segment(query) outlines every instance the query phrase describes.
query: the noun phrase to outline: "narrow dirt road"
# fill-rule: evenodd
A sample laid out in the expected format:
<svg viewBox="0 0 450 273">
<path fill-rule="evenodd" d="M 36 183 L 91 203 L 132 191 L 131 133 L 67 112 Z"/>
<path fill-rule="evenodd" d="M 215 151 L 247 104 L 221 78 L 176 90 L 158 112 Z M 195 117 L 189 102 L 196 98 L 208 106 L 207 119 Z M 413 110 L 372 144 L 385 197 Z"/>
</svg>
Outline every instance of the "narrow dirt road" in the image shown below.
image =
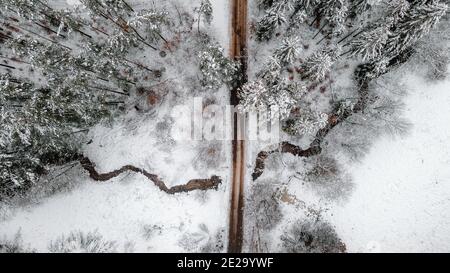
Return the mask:
<svg viewBox="0 0 450 273">
<path fill-rule="evenodd" d="M 235 117 L 233 125 L 234 129 L 233 132 L 232 151 L 233 155 L 231 203 L 230 213 L 229 234 L 229 239 L 228 252 L 235 253 L 240 253 L 242 249 L 243 235 L 243 215 L 244 195 L 245 161 L 245 150 L 244 131 Z M 240 102 L 237 94 L 238 88 L 247 81 L 247 61 L 246 57 L 247 35 L 247 0 L 232 0 L 231 7 L 232 17 L 231 28 L 232 26 L 231 37 L 230 56 L 241 62 L 242 68 L 242 78 L 235 88 L 231 92 L 230 101 L 232 105 L 236 105 Z"/>
</svg>

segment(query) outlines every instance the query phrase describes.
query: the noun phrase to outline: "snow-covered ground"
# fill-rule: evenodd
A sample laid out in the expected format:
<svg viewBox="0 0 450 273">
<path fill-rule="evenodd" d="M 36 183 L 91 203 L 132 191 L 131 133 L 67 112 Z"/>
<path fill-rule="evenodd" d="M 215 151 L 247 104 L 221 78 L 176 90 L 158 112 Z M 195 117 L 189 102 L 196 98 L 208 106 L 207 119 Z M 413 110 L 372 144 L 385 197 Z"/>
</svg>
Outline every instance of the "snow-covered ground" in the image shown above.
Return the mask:
<svg viewBox="0 0 450 273">
<path fill-rule="evenodd" d="M 394 139 L 387 137 L 378 140 L 361 163 L 356 163 L 351 167 L 355 188 L 348 201 L 341 206 L 333 206 L 330 211 L 330 220 L 336 227 L 338 232 L 346 243 L 349 251 L 414 252 L 450 252 L 450 246 L 450 103 L 450 79 L 437 83 L 430 83 L 415 75 L 407 75 L 404 79 L 409 90 L 409 95 L 406 99 L 406 109 L 405 116 L 414 124 L 411 132 L 407 137 Z"/>
<path fill-rule="evenodd" d="M 138 252 L 156 252 L 199 251 L 202 246 L 215 237 L 226 224 L 227 212 L 226 208 L 228 201 L 222 190 L 209 192 L 205 194 L 200 192 L 170 196 L 153 186 L 151 182 L 136 175 L 120 177 L 104 184 L 97 184 L 88 178 L 84 178 L 79 184 L 77 188 L 69 193 L 58 194 L 46 200 L 42 200 L 40 204 L 28 206 L 16 210 L 10 219 L 1 223 L 0 230 L 1 237 L 12 238 L 20 229 L 22 238 L 24 244 L 41 252 L 47 252 L 49 243 L 63 234 L 67 235 L 73 231 L 93 232 L 98 231 L 106 240 L 115 241 L 120 252 L 126 251 L 126 245 L 132 245 L 132 250 Z M 183 235 L 199 233 L 202 237 L 190 249 L 182 248 Z M 207 226 L 209 233 L 202 234 L 201 223 Z"/>
<path fill-rule="evenodd" d="M 213 19 L 212 23 L 214 32 L 214 37 L 221 43 L 223 48 L 227 51 L 229 48 L 230 40 L 229 42 L 230 32 L 230 1 L 226 0 L 211 0 L 212 5 L 213 9 Z"/>
</svg>

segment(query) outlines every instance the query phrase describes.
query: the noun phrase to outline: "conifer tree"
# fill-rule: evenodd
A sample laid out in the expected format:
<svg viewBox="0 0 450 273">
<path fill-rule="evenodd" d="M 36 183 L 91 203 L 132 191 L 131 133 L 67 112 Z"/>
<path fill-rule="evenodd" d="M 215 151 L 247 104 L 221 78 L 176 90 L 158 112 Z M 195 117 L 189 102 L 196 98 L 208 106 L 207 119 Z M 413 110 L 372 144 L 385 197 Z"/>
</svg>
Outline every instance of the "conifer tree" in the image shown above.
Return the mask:
<svg viewBox="0 0 450 273">
<path fill-rule="evenodd" d="M 256 36 L 259 41 L 263 41 L 270 40 L 272 37 L 276 29 L 280 26 L 284 24 L 287 20 L 283 11 L 284 10 L 274 9 L 269 9 L 266 13 L 264 17 L 258 22 L 256 29 Z"/>
<path fill-rule="evenodd" d="M 355 39 L 350 42 L 351 52 L 352 55 L 360 55 L 365 61 L 367 60 L 369 61 L 377 58 L 383 54 L 383 50 L 386 45 L 388 41 L 390 32 L 388 27 L 382 25 L 370 31 L 365 32 L 360 35 Z"/>
<path fill-rule="evenodd" d="M 235 80 L 238 74 L 239 68 L 238 64 L 232 61 L 225 57 L 223 48 L 218 45 L 212 44 L 208 44 L 204 49 L 200 51 L 198 55 L 199 59 L 199 66 L 201 77 L 201 82 L 203 87 L 207 89 L 217 89 L 224 84 L 228 84 Z"/>
<path fill-rule="evenodd" d="M 279 118 L 283 119 L 289 116 L 290 112 L 306 93 L 306 88 L 300 82 L 293 82 L 283 78 L 279 78 L 274 82 L 265 82 L 261 80 L 253 81 L 246 84 L 239 90 L 240 105 L 240 109 L 245 112 L 258 111 L 267 113 L 270 112 L 266 117 L 268 119 Z"/>
<path fill-rule="evenodd" d="M 348 15 L 349 5 L 347 0 L 325 0 L 320 2 L 319 8 L 319 12 L 322 16 L 326 18 L 332 29 L 334 35 L 339 35 L 343 33 L 345 29 L 345 22 Z"/>
<path fill-rule="evenodd" d="M 305 62 L 302 67 L 304 71 L 302 76 L 311 80 L 312 81 L 320 81 L 324 79 L 327 73 L 329 73 L 333 64 L 337 59 L 339 55 L 339 50 L 336 48 L 328 48 L 326 47 L 320 50 L 319 50 L 310 56 Z"/>
<path fill-rule="evenodd" d="M 294 36 L 295 37 L 286 38 L 283 40 L 281 46 L 277 49 L 275 50 L 274 55 L 277 59 L 286 64 L 290 64 L 297 58 L 300 51 L 300 46 L 301 46 L 299 38 Z"/>
<path fill-rule="evenodd" d="M 277 80 L 280 76 L 282 67 L 279 58 L 269 57 L 268 61 L 264 64 L 263 69 L 257 73 L 257 77 L 262 79 L 266 81 L 268 83 L 273 83 L 277 81 Z"/>
<path fill-rule="evenodd" d="M 201 2 L 200 7 L 196 8 L 195 10 L 198 14 L 198 31 L 200 31 L 200 23 L 202 17 L 205 23 L 209 25 L 211 24 L 213 17 L 213 9 L 210 0 L 201 0 Z"/>
<path fill-rule="evenodd" d="M 388 1 L 387 4 L 387 15 L 386 15 L 389 20 L 391 20 L 391 23 L 394 24 L 399 20 L 406 16 L 407 13 L 410 8 L 410 2 L 407 0 L 394 0 L 392 1 Z"/>
<path fill-rule="evenodd" d="M 408 48 L 415 42 L 422 38 L 426 34 L 438 23 L 440 18 L 447 12 L 447 5 L 436 0 L 432 0 L 430 1 L 417 1 L 408 11 L 402 19 L 401 18 L 393 31 L 387 46 L 389 51 L 394 54 L 402 51 Z"/>
</svg>

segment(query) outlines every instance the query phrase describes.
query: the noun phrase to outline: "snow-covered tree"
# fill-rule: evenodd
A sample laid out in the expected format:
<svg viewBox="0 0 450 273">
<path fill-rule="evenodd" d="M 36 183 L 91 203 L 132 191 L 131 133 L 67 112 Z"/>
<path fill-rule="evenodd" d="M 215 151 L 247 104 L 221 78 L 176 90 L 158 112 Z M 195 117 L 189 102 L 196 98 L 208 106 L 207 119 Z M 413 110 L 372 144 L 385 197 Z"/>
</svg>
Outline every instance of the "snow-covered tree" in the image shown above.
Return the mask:
<svg viewBox="0 0 450 273">
<path fill-rule="evenodd" d="M 345 29 L 345 22 L 348 16 L 349 4 L 347 0 L 325 0 L 320 2 L 319 8 L 319 12 L 321 16 L 325 17 L 330 25 L 334 34 L 335 35 L 339 35 L 343 33 Z"/>
<path fill-rule="evenodd" d="M 299 7 L 301 7 L 305 9 L 308 9 L 314 7 L 320 3 L 320 0 L 294 0 L 295 4 Z"/>
<path fill-rule="evenodd" d="M 255 82 L 250 82 L 243 85 L 239 92 L 240 104 L 241 110 L 245 112 L 252 111 L 257 111 L 258 109 L 262 109 L 266 110 L 267 104 L 264 98 L 266 97 L 269 92 L 265 84 L 261 81 L 253 81 Z"/>
<path fill-rule="evenodd" d="M 373 5 L 380 1 L 381 0 L 352 0 L 348 2 L 350 2 L 349 15 L 353 17 L 356 17 L 361 14 L 365 12 L 371 8 L 372 6 Z"/>
<path fill-rule="evenodd" d="M 350 51 L 351 55 L 359 55 L 365 60 L 377 60 L 374 64 L 378 67 L 377 71 L 382 71 L 383 64 L 405 50 L 412 46 L 435 26 L 439 20 L 445 13 L 448 6 L 438 1 L 417 1 L 397 0 L 386 3 L 386 11 L 384 17 L 375 22 L 355 38 L 349 42 L 351 47 Z"/>
<path fill-rule="evenodd" d="M 201 0 L 200 6 L 194 10 L 198 13 L 198 31 L 200 28 L 200 23 L 202 17 L 204 21 L 205 22 L 210 25 L 213 19 L 213 9 L 210 0 Z"/>
<path fill-rule="evenodd" d="M 448 65 L 450 62 L 450 33 L 448 30 L 450 27 L 450 22 L 449 18 L 443 18 L 432 32 L 416 44 L 418 45 L 415 48 L 415 57 L 417 57 L 418 65 L 422 68 L 424 64 L 429 69 L 427 75 L 432 80 L 438 80 L 446 78 L 448 75 Z"/>
<path fill-rule="evenodd" d="M 328 119 L 328 115 L 325 113 L 315 113 L 308 111 L 302 111 L 301 114 L 294 118 L 288 119 L 285 124 L 283 128 L 284 131 L 292 135 L 313 135 L 319 130 L 323 128 L 327 125 Z"/>
<path fill-rule="evenodd" d="M 390 1 L 386 1 L 387 8 L 387 18 L 393 22 L 390 22 L 394 24 L 396 23 L 401 19 L 406 16 L 408 11 L 410 8 L 410 1 L 406 0 L 394 0 Z"/>
<path fill-rule="evenodd" d="M 287 20 L 283 10 L 281 10 L 269 9 L 266 13 L 264 17 L 259 21 L 256 27 L 256 36 L 259 41 L 263 41 L 270 40 L 272 37 L 276 29 L 280 26 L 284 24 Z"/>
<path fill-rule="evenodd" d="M 168 12 L 163 10 L 164 11 L 159 11 L 155 9 L 143 9 L 145 10 L 140 10 L 136 12 L 134 12 L 133 16 L 128 20 L 128 24 L 134 27 L 140 27 L 144 25 L 148 25 L 149 29 L 153 30 L 154 29 L 159 29 L 160 25 L 166 23 L 167 23 L 168 20 L 167 15 L 168 17 Z"/>
<path fill-rule="evenodd" d="M 290 253 L 342 253 L 346 251 L 346 247 L 334 229 L 329 223 L 321 221 L 303 220 L 302 221 L 298 221 L 292 225 L 292 227 L 281 236 L 283 251 Z"/>
<path fill-rule="evenodd" d="M 154 41 L 160 38 L 164 40 L 164 41 L 168 41 L 162 36 L 161 31 L 162 33 L 161 27 L 169 22 L 168 17 L 168 12 L 164 10 L 160 11 L 155 9 L 145 9 L 133 13 L 132 17 L 128 20 L 127 24 L 134 28 L 144 27 L 147 34 L 149 34 L 150 41 Z"/>
<path fill-rule="evenodd" d="M 55 79 L 49 82 L 47 86 L 39 87 L 20 79 L 14 78 L 7 74 L 3 74 L 1 81 L 1 89 L 0 95 L 2 103 L 0 110 L 2 121 L 2 128 L 0 156 L 2 162 L 0 168 L 3 196 L 11 196 L 19 190 L 25 190 L 35 183 L 39 176 L 47 172 L 49 165 L 56 164 L 63 164 L 76 158 L 80 143 L 77 131 L 91 126 L 110 113 L 108 102 L 109 97 L 89 89 L 85 83 L 86 79 L 79 75 L 72 78 Z"/>
<path fill-rule="evenodd" d="M 365 32 L 360 35 L 355 39 L 350 42 L 351 50 L 351 55 L 359 55 L 365 60 L 372 60 L 379 57 L 384 53 L 383 50 L 389 38 L 390 33 L 388 28 L 384 26 L 380 26 L 370 31 Z"/>
<path fill-rule="evenodd" d="M 117 251 L 117 243 L 114 241 L 109 241 L 103 238 L 103 236 L 96 231 L 87 233 L 80 231 L 73 231 L 68 236 L 62 235 L 55 240 L 49 243 L 48 250 L 53 253 L 111 253 Z"/>
<path fill-rule="evenodd" d="M 277 80 L 280 76 L 282 67 L 279 58 L 269 57 L 268 61 L 264 64 L 263 69 L 257 73 L 257 77 L 262 79 L 269 83 L 273 83 L 277 81 Z"/>
<path fill-rule="evenodd" d="M 270 8 L 275 1 L 273 0 L 258 0 L 258 6 L 261 8 L 266 9 Z"/>
<path fill-rule="evenodd" d="M 313 14 L 317 5 L 318 5 L 320 1 L 318 0 L 292 0 L 294 8 L 292 12 L 289 16 L 288 28 L 286 29 L 289 31 L 293 29 L 298 28 L 305 22 L 308 16 L 309 15 Z"/>
<path fill-rule="evenodd" d="M 297 58 L 301 48 L 300 38 L 294 36 L 294 37 L 285 38 L 282 42 L 281 46 L 275 50 L 274 55 L 280 61 L 285 64 L 292 64 L 295 59 Z"/>
<path fill-rule="evenodd" d="M 262 113 L 265 112 L 270 112 L 270 115 L 266 115 L 268 120 L 278 117 L 282 119 L 288 117 L 291 111 L 306 92 L 305 87 L 301 84 L 284 79 L 279 79 L 274 83 L 269 83 L 268 87 L 264 82 L 260 80 L 247 83 L 239 90 L 240 106 L 241 111 L 247 112 L 258 111 Z"/>
<path fill-rule="evenodd" d="M 289 22 L 289 26 L 288 30 L 294 29 L 299 27 L 304 23 L 307 18 L 307 14 L 306 11 L 302 10 L 299 10 L 291 15 L 290 18 Z"/>
<path fill-rule="evenodd" d="M 207 89 L 217 89 L 225 83 L 227 84 L 231 82 L 236 79 L 237 73 L 239 70 L 239 65 L 226 57 L 223 50 L 219 45 L 209 44 L 204 49 L 200 51 L 198 55 L 199 59 L 199 67 L 201 75 L 201 81 L 203 86 Z"/>
<path fill-rule="evenodd" d="M 275 181 L 265 181 L 257 183 L 251 190 L 251 193 L 249 198 L 248 205 L 251 209 L 249 209 L 252 215 L 251 219 L 254 219 L 259 230 L 263 231 L 267 231 L 273 229 L 281 220 L 283 215 L 279 204 L 277 198 L 277 194 L 278 194 Z"/>
<path fill-rule="evenodd" d="M 294 10 L 294 1 L 290 0 L 278 0 L 280 1 L 275 1 L 270 8 L 270 10 L 284 13 L 289 12 Z"/>
<path fill-rule="evenodd" d="M 43 16 L 35 11 L 39 10 L 41 8 L 41 4 L 37 1 L 29 0 L 3 0 L 1 1 L 0 2 L 0 8 L 1 6 L 3 12 L 10 11 L 14 12 L 16 14 L 21 17 L 24 17 L 30 19 L 39 19 Z"/>
<path fill-rule="evenodd" d="M 307 58 L 302 67 L 304 71 L 301 77 L 310 79 L 312 81 L 320 81 L 324 79 L 327 73 L 331 71 L 332 66 L 338 57 L 338 49 L 330 48 L 324 48 L 319 50 Z"/>
<path fill-rule="evenodd" d="M 9 240 L 5 238 L 0 238 L 0 253 L 35 253 L 36 249 L 31 248 L 24 244 L 22 237 L 21 231 L 19 228 L 19 230 L 15 235 L 13 239 Z"/>
<path fill-rule="evenodd" d="M 81 3 L 94 15 L 105 17 L 115 20 L 125 17 L 130 10 L 130 7 L 125 0 L 80 0 Z"/>
<path fill-rule="evenodd" d="M 437 0 L 430 1 L 419 1 L 412 6 L 407 12 L 403 18 L 399 20 L 398 24 L 396 24 L 388 43 L 388 51 L 394 54 L 402 51 L 408 48 L 415 42 L 420 39 L 426 34 L 438 23 L 440 18 L 446 13 L 448 6 L 445 4 Z"/>
<path fill-rule="evenodd" d="M 374 79 L 385 73 L 389 64 L 389 59 L 387 58 L 380 58 L 376 60 L 371 62 L 369 66 L 370 68 L 371 69 L 367 71 L 366 76 L 367 78 L 371 78 Z"/>
<path fill-rule="evenodd" d="M 144 11 L 141 13 L 136 13 L 125 0 L 80 0 L 90 13 L 92 17 L 97 17 L 102 18 L 117 27 L 117 29 L 127 34 L 136 36 L 139 42 L 155 50 L 156 50 L 156 47 L 148 43 L 146 37 L 133 25 L 140 25 L 144 22 L 148 25 L 148 29 L 152 35 L 156 34 L 164 40 L 164 38 L 156 28 L 155 30 L 155 24 L 162 19 L 160 19 L 161 14 L 159 14 L 155 17 L 154 11 Z"/>
<path fill-rule="evenodd" d="M 352 178 L 346 171 L 337 159 L 325 153 L 316 157 L 308 158 L 305 162 L 305 170 L 303 174 L 305 182 L 307 182 L 309 187 L 320 195 L 332 200 L 345 200 L 351 192 L 353 188 Z"/>
</svg>

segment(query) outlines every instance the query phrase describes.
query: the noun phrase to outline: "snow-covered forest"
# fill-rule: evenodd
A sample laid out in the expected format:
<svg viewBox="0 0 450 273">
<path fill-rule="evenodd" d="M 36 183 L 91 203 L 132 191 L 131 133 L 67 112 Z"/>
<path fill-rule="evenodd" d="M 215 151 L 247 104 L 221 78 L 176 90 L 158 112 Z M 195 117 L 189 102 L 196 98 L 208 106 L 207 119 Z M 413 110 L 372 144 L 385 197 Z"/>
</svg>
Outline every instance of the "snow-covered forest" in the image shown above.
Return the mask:
<svg viewBox="0 0 450 273">
<path fill-rule="evenodd" d="M 0 252 L 196 252 L 319 253 L 342 252 L 450 252 L 450 19 L 447 0 L 154 0 L 0 0 Z M 268 127 L 277 138 L 263 139 L 263 133 Z M 258 121 L 256 138 L 252 137 L 252 118 Z"/>
</svg>

